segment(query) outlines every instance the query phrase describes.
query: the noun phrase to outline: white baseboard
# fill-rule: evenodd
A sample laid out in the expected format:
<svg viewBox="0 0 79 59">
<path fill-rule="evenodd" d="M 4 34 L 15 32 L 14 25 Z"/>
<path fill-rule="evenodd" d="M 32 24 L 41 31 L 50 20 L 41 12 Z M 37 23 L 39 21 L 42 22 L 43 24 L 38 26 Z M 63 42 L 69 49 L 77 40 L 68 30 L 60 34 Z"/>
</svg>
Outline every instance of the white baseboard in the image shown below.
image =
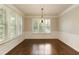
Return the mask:
<svg viewBox="0 0 79 59">
<path fill-rule="evenodd" d="M 77 34 L 70 33 L 64 32 L 60 32 L 59 39 L 66 44 L 74 49 L 79 52 L 79 35 Z"/>
<path fill-rule="evenodd" d="M 17 38 L 7 42 L 2 44 L 0 44 L 0 55 L 4 55 L 9 52 L 9 51 L 15 47 L 24 40 L 23 36 L 21 36 L 17 37 Z"/>
</svg>

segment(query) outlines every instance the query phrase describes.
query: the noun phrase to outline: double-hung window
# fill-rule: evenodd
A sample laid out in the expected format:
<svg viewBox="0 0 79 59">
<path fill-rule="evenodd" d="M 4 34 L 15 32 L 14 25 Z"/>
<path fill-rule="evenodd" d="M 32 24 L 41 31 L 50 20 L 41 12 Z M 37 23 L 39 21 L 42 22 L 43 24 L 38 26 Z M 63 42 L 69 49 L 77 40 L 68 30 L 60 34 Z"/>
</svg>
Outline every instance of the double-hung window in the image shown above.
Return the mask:
<svg viewBox="0 0 79 59">
<path fill-rule="evenodd" d="M 7 24 L 8 24 L 7 28 L 8 26 L 7 30 L 8 28 L 8 35 L 10 39 L 14 38 L 16 35 L 16 15 L 15 15 L 11 13 L 11 15 L 9 15 L 9 19 L 6 20 L 8 20 Z"/>
<path fill-rule="evenodd" d="M 32 22 L 32 29 L 33 33 L 50 33 L 51 31 L 50 19 L 42 19 L 44 20 L 38 19 L 33 19 Z"/>
<path fill-rule="evenodd" d="M 21 14 L 18 14 L 17 12 L 15 12 L 12 9 L 9 9 L 9 8 L 4 8 L 4 7 L 3 8 L 0 8 L 0 41 L 7 40 L 8 39 L 8 40 L 14 39 L 15 38 L 22 34 L 22 21 L 23 19 Z M 4 9 L 3 8 L 4 8 Z"/>
<path fill-rule="evenodd" d="M 22 16 L 17 15 L 16 26 L 16 31 L 17 33 L 15 34 L 19 35 L 22 34 Z"/>
<path fill-rule="evenodd" d="M 5 10 L 4 9 L 0 9 L 0 41 L 5 39 L 5 23 L 6 25 L 5 21 L 6 23 L 5 16 Z"/>
<path fill-rule="evenodd" d="M 22 16 L 15 13 L 11 13 L 11 16 L 10 14 L 7 24 L 8 22 L 8 29 L 7 27 L 8 31 L 8 35 L 10 39 L 16 38 L 18 36 L 22 34 Z"/>
</svg>

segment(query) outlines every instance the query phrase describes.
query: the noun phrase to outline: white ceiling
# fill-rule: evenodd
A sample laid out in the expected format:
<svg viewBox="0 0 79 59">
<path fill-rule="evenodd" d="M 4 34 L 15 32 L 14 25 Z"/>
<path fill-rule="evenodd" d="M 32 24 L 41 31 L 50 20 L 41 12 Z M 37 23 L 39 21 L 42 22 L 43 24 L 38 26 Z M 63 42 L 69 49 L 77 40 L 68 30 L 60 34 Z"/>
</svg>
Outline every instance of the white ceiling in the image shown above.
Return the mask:
<svg viewBox="0 0 79 59">
<path fill-rule="evenodd" d="M 37 16 L 41 15 L 41 8 L 44 8 L 44 15 L 51 16 L 49 15 L 56 16 L 58 15 L 71 6 L 71 4 L 15 4 L 14 6 L 18 8 L 20 10 L 26 15 L 31 16 Z"/>
</svg>

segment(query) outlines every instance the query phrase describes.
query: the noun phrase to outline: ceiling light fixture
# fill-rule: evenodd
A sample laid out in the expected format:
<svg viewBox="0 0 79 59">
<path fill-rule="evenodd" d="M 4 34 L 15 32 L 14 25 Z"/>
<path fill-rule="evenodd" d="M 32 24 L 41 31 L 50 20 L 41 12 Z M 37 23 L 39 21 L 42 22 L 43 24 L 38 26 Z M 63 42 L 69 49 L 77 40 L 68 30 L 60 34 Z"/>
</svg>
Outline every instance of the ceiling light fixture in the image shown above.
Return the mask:
<svg viewBox="0 0 79 59">
<path fill-rule="evenodd" d="M 42 13 L 41 18 L 41 22 L 42 24 L 44 19 L 44 15 L 43 10 L 45 9 L 41 8 Z"/>
</svg>

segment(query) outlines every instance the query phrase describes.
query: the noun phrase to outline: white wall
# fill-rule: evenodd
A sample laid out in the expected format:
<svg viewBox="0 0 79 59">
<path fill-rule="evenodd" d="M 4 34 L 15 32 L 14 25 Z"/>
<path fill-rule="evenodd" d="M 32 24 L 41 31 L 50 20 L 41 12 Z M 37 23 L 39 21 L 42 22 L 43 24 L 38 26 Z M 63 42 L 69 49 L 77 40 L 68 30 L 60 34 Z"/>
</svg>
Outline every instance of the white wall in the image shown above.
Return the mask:
<svg viewBox="0 0 79 59">
<path fill-rule="evenodd" d="M 79 5 L 76 5 L 76 6 L 70 9 L 64 14 L 61 16 L 60 17 L 59 23 L 60 27 L 60 40 L 62 41 L 74 49 L 79 52 Z"/>
</svg>

